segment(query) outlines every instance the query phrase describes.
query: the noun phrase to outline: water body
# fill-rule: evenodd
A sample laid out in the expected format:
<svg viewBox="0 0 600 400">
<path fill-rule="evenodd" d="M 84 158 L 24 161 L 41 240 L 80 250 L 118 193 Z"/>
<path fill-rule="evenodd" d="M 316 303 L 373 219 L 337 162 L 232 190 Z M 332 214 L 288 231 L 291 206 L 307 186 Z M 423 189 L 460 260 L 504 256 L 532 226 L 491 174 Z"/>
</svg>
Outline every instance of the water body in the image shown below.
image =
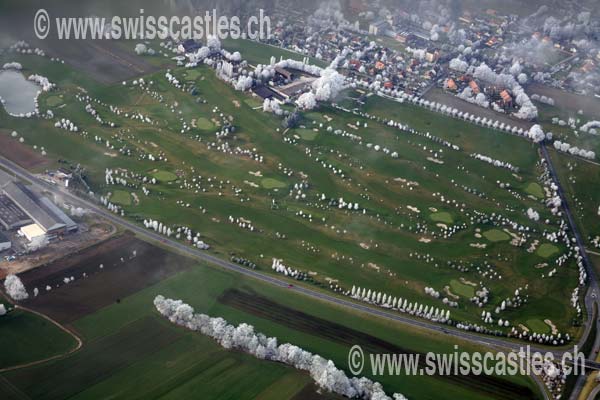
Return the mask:
<svg viewBox="0 0 600 400">
<path fill-rule="evenodd" d="M 35 99 L 41 88 L 36 84 L 26 79 L 21 72 L 10 70 L 2 70 L 0 73 L 0 96 L 5 101 L 4 106 L 7 111 L 12 114 L 30 113 L 35 111 Z"/>
</svg>

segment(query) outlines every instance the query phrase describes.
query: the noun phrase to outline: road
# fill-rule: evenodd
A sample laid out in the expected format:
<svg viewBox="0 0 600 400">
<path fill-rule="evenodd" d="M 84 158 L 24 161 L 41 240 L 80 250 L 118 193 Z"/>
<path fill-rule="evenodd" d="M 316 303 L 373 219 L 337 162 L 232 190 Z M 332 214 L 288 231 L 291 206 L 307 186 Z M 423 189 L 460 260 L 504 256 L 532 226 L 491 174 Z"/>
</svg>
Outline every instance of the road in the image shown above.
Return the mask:
<svg viewBox="0 0 600 400">
<path fill-rule="evenodd" d="M 331 295 L 311 288 L 295 285 L 291 287 L 289 281 L 261 272 L 249 269 L 214 256 L 207 252 L 186 245 L 146 229 L 110 212 L 105 208 L 71 193 L 61 186 L 53 185 L 42 180 L 4 157 L 0 157 L 0 166 L 12 173 L 15 177 L 28 181 L 39 190 L 50 192 L 61 196 L 73 205 L 89 209 L 106 219 L 133 232 L 141 237 L 160 243 L 165 247 L 177 250 L 179 252 L 227 270 L 242 274 L 272 285 L 290 290 L 306 296 L 376 317 L 398 322 L 402 324 L 426 330 L 499 351 L 514 351 L 519 349 L 522 344 L 491 336 L 487 336 L 452 328 L 425 320 L 412 318 L 401 314 L 375 308 Z M 563 200 L 570 225 L 575 226 L 567 202 Z M 586 366 L 595 369 L 600 369 L 600 364 L 587 359 Z M 596 291 L 598 286 L 593 273 L 590 268 L 589 276 Z M 549 348 L 531 346 L 531 351 L 547 352 Z M 543 388 L 543 382 L 533 378 L 547 398 L 547 394 Z M 557 350 L 553 352 L 559 361 L 565 351 Z M 586 298 L 586 306 L 588 299 L 593 303 L 590 289 Z M 582 242 L 577 230 L 573 228 L 578 242 Z M 553 165 L 549 163 L 551 174 L 556 177 Z M 545 156 L 549 160 L 545 146 L 541 146 Z M 559 195 L 564 196 L 559 184 Z M 589 325 L 586 330 L 586 337 L 589 330 Z M 579 249 L 585 249 L 581 244 Z M 587 266 L 587 255 L 585 256 Z"/>
</svg>

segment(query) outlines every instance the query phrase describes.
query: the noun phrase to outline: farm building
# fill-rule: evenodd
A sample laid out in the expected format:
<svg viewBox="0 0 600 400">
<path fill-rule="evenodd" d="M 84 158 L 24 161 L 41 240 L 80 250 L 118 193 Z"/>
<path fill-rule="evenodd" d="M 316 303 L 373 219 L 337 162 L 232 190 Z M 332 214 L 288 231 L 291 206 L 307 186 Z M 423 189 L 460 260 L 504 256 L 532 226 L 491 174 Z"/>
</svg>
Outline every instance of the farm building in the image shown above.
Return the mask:
<svg viewBox="0 0 600 400">
<path fill-rule="evenodd" d="M 258 86 L 253 88 L 252 91 L 257 95 L 263 99 L 270 99 L 274 98 L 280 101 L 283 100 L 283 96 L 282 96 L 269 87 L 262 85 L 263 86 Z"/>
<path fill-rule="evenodd" d="M 11 176 L 5 173 L 0 173 L 0 221 L 5 229 L 15 229 L 20 228 L 19 233 L 30 241 L 41 233 L 51 239 L 58 235 L 77 230 L 77 224 L 47 198 L 39 195 L 22 183 L 13 181 Z"/>
<path fill-rule="evenodd" d="M 509 94 L 507 90 L 502 90 L 504 91 L 500 92 L 500 96 L 504 104 L 512 104 L 512 98 L 510 94 Z"/>
<path fill-rule="evenodd" d="M 0 232 L 0 252 L 7 250 L 11 248 L 11 242 L 4 234 Z"/>
<path fill-rule="evenodd" d="M 277 74 L 281 76 L 285 79 L 287 80 L 291 80 L 294 79 L 294 74 L 290 71 L 284 68 L 279 67 L 275 67 L 276 74 Z"/>
<path fill-rule="evenodd" d="M 450 78 L 446 81 L 446 86 L 448 90 L 455 91 L 457 91 L 458 88 L 454 80 Z"/>
<path fill-rule="evenodd" d="M 480 90 L 478 84 L 473 80 L 472 79 L 469 83 L 469 87 L 471 88 L 473 93 L 475 94 L 479 94 L 480 92 Z"/>
</svg>

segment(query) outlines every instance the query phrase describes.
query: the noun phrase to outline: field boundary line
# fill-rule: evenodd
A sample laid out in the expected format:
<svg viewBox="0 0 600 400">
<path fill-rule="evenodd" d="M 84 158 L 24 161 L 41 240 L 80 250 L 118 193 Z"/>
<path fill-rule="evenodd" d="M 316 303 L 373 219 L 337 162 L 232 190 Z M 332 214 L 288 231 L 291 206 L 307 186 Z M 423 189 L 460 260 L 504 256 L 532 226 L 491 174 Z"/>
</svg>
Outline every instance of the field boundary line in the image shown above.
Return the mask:
<svg viewBox="0 0 600 400">
<path fill-rule="evenodd" d="M 77 341 L 77 345 L 65 353 L 59 354 L 39 360 L 0 369 L 0 373 L 21 369 L 46 363 L 55 360 L 64 358 L 80 350 L 83 345 L 83 340 L 72 330 L 66 327 L 44 314 L 29 308 L 15 304 L 15 309 L 19 309 L 36 315 L 50 322 L 71 336 Z"/>
</svg>

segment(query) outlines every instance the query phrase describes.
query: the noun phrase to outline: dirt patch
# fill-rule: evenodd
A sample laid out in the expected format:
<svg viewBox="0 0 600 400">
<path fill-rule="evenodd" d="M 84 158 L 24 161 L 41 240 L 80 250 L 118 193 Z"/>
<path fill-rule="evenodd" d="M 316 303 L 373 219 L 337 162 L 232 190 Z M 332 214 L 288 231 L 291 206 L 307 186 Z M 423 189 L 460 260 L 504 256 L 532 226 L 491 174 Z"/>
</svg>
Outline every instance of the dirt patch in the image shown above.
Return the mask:
<svg viewBox="0 0 600 400">
<path fill-rule="evenodd" d="M 46 265 L 24 273 L 20 277 L 31 293 L 36 286 L 39 290 L 39 297 L 32 297 L 22 304 L 44 313 L 61 322 L 71 322 L 100 309 L 187 268 L 194 264 L 193 260 L 169 252 L 136 238 L 131 234 L 125 234 L 89 248 L 79 253 L 73 254 Z M 74 277 L 73 282 L 65 283 L 65 278 Z M 50 291 L 45 290 L 47 286 L 52 287 Z"/>
<path fill-rule="evenodd" d="M 552 321 L 548 319 L 545 319 L 544 322 L 546 324 L 550 327 L 552 335 L 557 335 L 558 333 L 558 331 L 556 327 Z"/>
<path fill-rule="evenodd" d="M 369 353 L 382 353 L 405 354 L 413 352 L 391 343 L 345 326 L 325 320 L 279 304 L 257 294 L 232 289 L 223 293 L 218 300 L 223 304 L 304 333 L 345 345 L 349 348 L 357 344 L 361 346 L 363 350 Z M 490 376 L 436 376 L 436 378 L 450 381 L 471 390 L 485 393 L 490 398 L 504 399 L 525 398 L 532 398 L 533 394 L 529 388 Z M 423 353 L 419 363 L 422 368 L 426 367 L 425 357 Z"/>
<path fill-rule="evenodd" d="M 49 164 L 49 161 L 38 152 L 34 151 L 31 147 L 25 144 L 21 143 L 16 139 L 10 136 L 11 132 L 7 130 L 0 130 L 0 155 L 12 161 L 26 169 L 41 169 Z"/>
</svg>

